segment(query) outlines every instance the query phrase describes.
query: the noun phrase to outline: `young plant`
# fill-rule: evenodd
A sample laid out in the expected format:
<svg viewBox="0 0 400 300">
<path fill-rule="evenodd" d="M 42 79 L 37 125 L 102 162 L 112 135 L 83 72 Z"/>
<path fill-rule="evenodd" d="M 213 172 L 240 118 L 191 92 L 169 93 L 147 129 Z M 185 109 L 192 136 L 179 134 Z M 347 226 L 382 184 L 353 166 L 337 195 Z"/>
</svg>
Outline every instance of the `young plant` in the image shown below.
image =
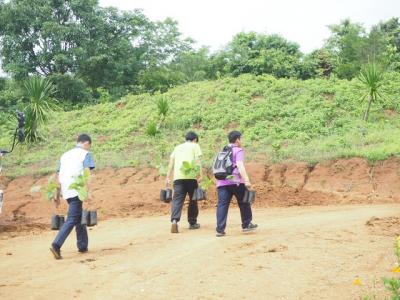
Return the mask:
<svg viewBox="0 0 400 300">
<path fill-rule="evenodd" d="M 155 137 L 159 132 L 159 131 L 158 127 L 155 122 L 150 122 L 152 123 L 149 123 L 146 129 L 146 134 L 150 137 Z"/>
<path fill-rule="evenodd" d="M 400 279 L 398 278 L 382 278 L 385 287 L 391 294 L 391 299 L 394 300 L 400 300 Z M 397 267 L 393 268 L 392 272 L 396 272 L 396 273 L 400 271 L 400 237 L 397 237 L 397 238 L 394 245 L 395 254 L 397 259 Z"/>
<path fill-rule="evenodd" d="M 81 201 L 85 201 L 87 199 L 88 195 L 88 182 L 90 178 L 90 171 L 87 169 L 86 168 L 82 174 L 76 177 L 75 181 L 68 187 L 71 189 L 77 190 L 79 198 Z"/>
<path fill-rule="evenodd" d="M 381 91 L 382 84 L 384 76 L 384 72 L 374 63 L 369 63 L 362 67 L 359 76 L 358 74 L 358 79 L 365 85 L 366 89 L 366 93 L 363 98 L 363 101 L 367 97 L 369 97 L 368 104 L 367 108 L 364 115 L 364 120 L 367 121 L 369 116 L 369 113 L 372 102 L 376 102 L 379 98 L 383 98 Z"/>
<path fill-rule="evenodd" d="M 196 162 L 194 159 L 191 163 L 184 161 L 182 165 L 181 170 L 184 175 L 192 178 L 196 178 L 199 175 L 200 171 L 200 167 Z"/>
<path fill-rule="evenodd" d="M 162 97 L 157 102 L 158 113 L 159 117 L 159 121 L 156 128 L 158 132 L 162 126 L 165 125 L 165 120 L 170 108 L 169 103 L 169 102 L 166 98 Z"/>
<path fill-rule="evenodd" d="M 399 267 L 400 267 L 400 235 L 398 238 L 397 236 L 397 240 L 396 238 L 394 249 L 395 247 L 395 254 L 397 258 L 397 262 Z"/>
<path fill-rule="evenodd" d="M 162 123 L 164 122 L 167 115 L 169 111 L 169 101 L 165 98 L 160 98 L 157 102 L 158 113 L 160 117 L 160 123 Z"/>
<path fill-rule="evenodd" d="M 50 176 L 48 180 L 48 182 L 44 191 L 44 194 L 46 198 L 47 196 L 47 200 L 51 201 L 58 200 L 59 194 L 59 186 L 56 181 L 54 177 L 55 176 Z"/>
<path fill-rule="evenodd" d="M 400 279 L 394 278 L 384 278 L 382 279 L 385 287 L 391 294 L 391 299 L 394 300 L 400 300 L 400 291 L 399 293 L 400 285 Z"/>
<path fill-rule="evenodd" d="M 208 188 L 214 184 L 214 182 L 207 176 L 205 176 L 200 184 L 200 188 L 201 188 L 206 191 L 206 190 L 210 189 Z"/>
<path fill-rule="evenodd" d="M 276 160 L 280 160 L 279 159 L 281 155 L 281 153 L 282 145 L 280 141 L 274 141 L 271 145 L 273 150 L 273 154 Z"/>
<path fill-rule="evenodd" d="M 57 201 L 59 197 L 59 186 L 55 179 L 54 175 L 53 175 L 49 177 L 48 180 L 47 184 L 42 192 L 43 198 L 49 201 Z M 40 187 L 42 186 L 34 186 L 31 188 L 31 192 L 40 192 L 42 188 Z"/>
</svg>

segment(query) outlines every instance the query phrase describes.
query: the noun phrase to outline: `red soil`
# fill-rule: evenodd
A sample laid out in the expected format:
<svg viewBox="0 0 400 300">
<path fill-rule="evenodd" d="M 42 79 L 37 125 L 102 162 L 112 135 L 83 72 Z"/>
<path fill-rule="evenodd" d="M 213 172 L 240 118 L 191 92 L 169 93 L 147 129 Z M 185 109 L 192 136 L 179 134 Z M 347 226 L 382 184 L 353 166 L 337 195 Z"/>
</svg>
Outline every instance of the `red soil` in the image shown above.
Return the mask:
<svg viewBox="0 0 400 300">
<path fill-rule="evenodd" d="M 314 205 L 344 204 L 363 203 L 394 203 L 400 200 L 400 177 L 399 173 L 400 159 L 392 158 L 371 166 L 365 159 L 353 158 L 329 162 L 320 163 L 313 167 L 309 166 L 305 163 L 300 163 L 265 165 L 258 163 L 249 163 L 248 171 L 256 187 L 257 197 L 255 207 L 280 207 Z M 93 180 L 93 208 L 97 209 L 101 219 L 131 216 L 139 217 L 153 215 L 168 214 L 170 205 L 159 202 L 159 190 L 164 186 L 164 179 L 159 176 L 157 171 L 152 169 L 139 169 L 131 168 L 113 169 L 109 168 L 94 172 Z M 47 177 L 36 178 L 31 176 L 26 176 L 11 180 L 3 177 L 0 182 L 0 186 L 5 190 L 3 212 L 0 216 L 0 232 L 9 232 L 48 228 L 51 214 L 55 211 L 52 204 L 42 199 L 41 193 L 30 193 L 31 187 L 37 185 L 45 186 Z M 215 188 L 211 188 L 209 192 L 209 200 L 201 203 L 202 209 L 215 207 L 216 195 Z M 65 214 L 66 206 L 64 202 L 60 210 Z"/>
</svg>

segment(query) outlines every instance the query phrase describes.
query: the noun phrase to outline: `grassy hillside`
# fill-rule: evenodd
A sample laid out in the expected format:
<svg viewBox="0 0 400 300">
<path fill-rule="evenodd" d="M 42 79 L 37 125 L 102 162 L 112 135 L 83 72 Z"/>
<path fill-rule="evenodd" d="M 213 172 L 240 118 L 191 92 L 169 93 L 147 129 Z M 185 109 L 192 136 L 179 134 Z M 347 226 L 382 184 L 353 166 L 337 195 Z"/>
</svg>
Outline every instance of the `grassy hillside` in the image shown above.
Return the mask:
<svg viewBox="0 0 400 300">
<path fill-rule="evenodd" d="M 327 80 L 319 79 L 304 81 L 289 79 L 276 79 L 270 76 L 258 76 L 244 75 L 237 78 L 229 78 L 213 81 L 192 83 L 172 89 L 165 94 L 152 96 L 148 95 L 128 96 L 115 103 L 107 103 L 85 108 L 78 111 L 56 113 L 50 123 L 45 129 L 47 141 L 32 147 L 20 147 L 4 161 L 4 166 L 8 175 L 16 176 L 25 174 L 46 173 L 54 170 L 58 157 L 72 146 L 77 134 L 83 132 L 91 134 L 94 139 L 93 149 L 98 167 L 149 166 L 164 166 L 169 153 L 175 145 L 183 140 L 184 133 L 190 129 L 196 130 L 201 136 L 200 142 L 204 152 L 205 162 L 209 164 L 216 151 L 225 143 L 226 133 L 232 129 L 238 129 L 244 132 L 244 142 L 250 159 L 267 159 L 271 161 L 289 160 L 314 162 L 341 157 L 360 156 L 373 161 L 383 159 L 400 151 L 400 108 L 398 104 L 400 97 L 400 74 L 389 74 L 385 85 L 386 98 L 373 106 L 369 123 L 361 121 L 366 102 L 361 102 L 363 87 L 357 80 L 349 81 L 333 79 Z M 159 97 L 165 97 L 170 100 L 171 109 L 161 134 L 155 137 L 150 137 L 145 134 L 148 123 L 158 118 L 156 102 Z M 0 148 L 4 148 L 9 142 L 8 130 L 1 126 Z"/>
</svg>

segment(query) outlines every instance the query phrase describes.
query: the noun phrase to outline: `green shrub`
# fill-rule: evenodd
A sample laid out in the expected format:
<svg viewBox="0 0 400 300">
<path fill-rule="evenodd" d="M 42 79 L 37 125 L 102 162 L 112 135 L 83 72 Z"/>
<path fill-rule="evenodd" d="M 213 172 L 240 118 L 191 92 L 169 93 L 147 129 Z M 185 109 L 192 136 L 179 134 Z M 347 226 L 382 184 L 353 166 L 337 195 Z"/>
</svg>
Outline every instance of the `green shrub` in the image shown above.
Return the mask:
<svg viewBox="0 0 400 300">
<path fill-rule="evenodd" d="M 146 129 L 146 134 L 150 137 L 155 137 L 159 132 L 158 127 L 157 129 L 157 124 L 154 122 L 150 122 L 152 123 L 149 123 Z"/>
</svg>

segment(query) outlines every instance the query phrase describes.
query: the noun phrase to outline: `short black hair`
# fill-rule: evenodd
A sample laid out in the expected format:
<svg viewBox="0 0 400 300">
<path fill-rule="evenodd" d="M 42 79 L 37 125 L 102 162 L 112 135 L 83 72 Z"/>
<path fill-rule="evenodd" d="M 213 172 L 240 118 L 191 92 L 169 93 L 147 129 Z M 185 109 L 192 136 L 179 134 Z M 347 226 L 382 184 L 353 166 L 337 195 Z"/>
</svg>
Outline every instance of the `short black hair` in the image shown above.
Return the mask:
<svg viewBox="0 0 400 300">
<path fill-rule="evenodd" d="M 87 134 L 80 134 L 77 139 L 78 144 L 79 143 L 82 143 L 89 142 L 90 145 L 92 142 L 91 137 Z"/>
<path fill-rule="evenodd" d="M 191 131 L 187 133 L 185 137 L 185 140 L 188 141 L 195 141 L 196 139 L 197 143 L 199 141 L 199 137 L 198 136 L 195 132 Z"/>
<path fill-rule="evenodd" d="M 228 136 L 229 143 L 233 143 L 232 144 L 236 142 L 238 138 L 239 139 L 240 139 L 242 135 L 241 132 L 237 131 L 233 131 L 229 133 Z"/>
</svg>

